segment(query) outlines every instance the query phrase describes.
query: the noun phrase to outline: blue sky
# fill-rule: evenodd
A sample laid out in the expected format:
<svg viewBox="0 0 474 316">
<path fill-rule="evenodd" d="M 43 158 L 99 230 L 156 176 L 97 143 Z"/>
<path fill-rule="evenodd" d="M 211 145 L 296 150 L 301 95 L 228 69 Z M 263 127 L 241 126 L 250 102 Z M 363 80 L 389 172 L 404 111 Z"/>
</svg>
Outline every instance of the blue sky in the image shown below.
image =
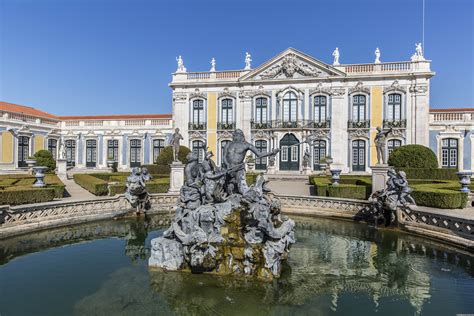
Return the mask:
<svg viewBox="0 0 474 316">
<path fill-rule="evenodd" d="M 245 50 L 252 54 L 254 68 L 288 47 L 293 47 L 328 63 L 332 61 L 331 53 L 337 45 L 341 51 L 341 63 L 359 63 L 372 62 L 374 48 L 380 47 L 383 61 L 408 60 L 415 48 L 414 43 L 422 39 L 422 0 L 289 0 L 191 1 L 171 0 L 0 0 L 0 100 L 37 107 L 57 115 L 75 115 L 141 113 L 171 113 L 171 89 L 167 86 L 176 67 L 175 57 L 181 54 L 189 71 L 208 71 L 211 57 L 216 57 L 218 70 L 243 68 Z M 432 69 L 438 74 L 432 79 L 431 107 L 474 107 L 474 0 L 426 0 L 425 57 L 432 60 Z"/>
</svg>

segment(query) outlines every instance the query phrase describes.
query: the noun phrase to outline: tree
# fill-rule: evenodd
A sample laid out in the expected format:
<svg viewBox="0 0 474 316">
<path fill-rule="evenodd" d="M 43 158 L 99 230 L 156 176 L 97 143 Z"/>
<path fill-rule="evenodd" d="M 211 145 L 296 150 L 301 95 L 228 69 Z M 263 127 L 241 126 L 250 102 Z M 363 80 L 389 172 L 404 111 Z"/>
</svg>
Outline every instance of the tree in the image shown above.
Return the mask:
<svg viewBox="0 0 474 316">
<path fill-rule="evenodd" d="M 393 150 L 388 160 L 388 164 L 396 168 L 425 168 L 434 169 L 438 168 L 438 162 L 437 158 L 435 154 L 432 150 L 427 147 L 420 145 L 404 145 L 406 146 L 401 146 Z"/>
<path fill-rule="evenodd" d="M 46 150 L 38 150 L 34 155 L 34 156 L 36 160 L 36 166 L 44 166 L 49 168 L 46 172 L 54 172 L 54 171 L 56 167 L 56 162 L 53 157 L 50 151 Z"/>
<path fill-rule="evenodd" d="M 172 146 L 168 146 L 161 150 L 161 151 L 157 159 L 156 164 L 159 165 L 168 165 L 172 163 L 173 161 L 173 153 Z M 180 146 L 180 149 L 178 155 L 178 159 L 184 164 L 188 163 L 186 158 L 189 153 L 190 153 L 190 149 L 184 146 Z"/>
</svg>

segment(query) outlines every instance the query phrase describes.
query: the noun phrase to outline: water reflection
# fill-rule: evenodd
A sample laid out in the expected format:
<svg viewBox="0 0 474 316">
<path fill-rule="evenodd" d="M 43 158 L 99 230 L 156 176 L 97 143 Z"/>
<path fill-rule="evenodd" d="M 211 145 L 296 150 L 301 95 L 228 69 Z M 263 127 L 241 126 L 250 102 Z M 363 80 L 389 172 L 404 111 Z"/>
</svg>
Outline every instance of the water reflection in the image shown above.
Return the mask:
<svg viewBox="0 0 474 316">
<path fill-rule="evenodd" d="M 79 297 L 73 309 L 76 314 L 151 314 L 235 314 L 248 315 L 287 314 L 310 314 L 315 315 L 331 313 L 351 314 L 356 310 L 360 313 L 372 313 L 378 310 L 387 312 L 388 298 L 397 303 L 388 312 L 393 314 L 420 313 L 428 305 L 441 307 L 452 303 L 453 297 L 461 302 L 459 312 L 474 309 L 474 304 L 467 299 L 474 289 L 472 255 L 455 248 L 391 230 L 376 230 L 364 224 L 321 219 L 295 218 L 297 222 L 297 242 L 292 249 L 290 257 L 281 279 L 268 283 L 257 282 L 252 280 L 172 272 L 149 271 L 147 265 L 151 237 L 156 236 L 156 231 L 163 228 L 164 218 L 155 216 L 150 218 L 109 221 L 52 230 L 2 241 L 0 248 L 0 262 L 4 264 L 13 258 L 27 253 L 89 240 L 118 237 L 124 240 L 124 253 L 135 265 L 126 265 L 105 276 L 100 286 L 85 297 Z"/>
</svg>

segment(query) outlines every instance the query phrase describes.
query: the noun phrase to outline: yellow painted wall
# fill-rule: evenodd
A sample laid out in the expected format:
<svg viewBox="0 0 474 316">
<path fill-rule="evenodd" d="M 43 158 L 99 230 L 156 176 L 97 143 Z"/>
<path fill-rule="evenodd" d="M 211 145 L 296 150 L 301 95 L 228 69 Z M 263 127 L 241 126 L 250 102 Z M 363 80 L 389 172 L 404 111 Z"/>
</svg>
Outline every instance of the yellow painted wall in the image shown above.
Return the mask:
<svg viewBox="0 0 474 316">
<path fill-rule="evenodd" d="M 371 127 L 373 131 L 370 138 L 370 146 L 371 158 L 370 156 L 371 165 L 375 165 L 377 163 L 376 150 L 374 142 L 375 136 L 376 135 L 375 128 L 379 126 L 382 127 L 383 119 L 382 113 L 383 111 L 383 92 L 382 87 L 372 87 L 371 94 Z"/>
<path fill-rule="evenodd" d="M 10 132 L 6 131 L 4 131 L 1 136 L 2 138 L 2 145 L 1 162 L 4 163 L 13 163 L 13 136 Z"/>
<path fill-rule="evenodd" d="M 207 145 L 214 154 L 213 160 L 216 160 L 217 152 L 217 133 L 216 135 L 217 129 L 217 93 L 208 93 L 207 98 Z"/>
<path fill-rule="evenodd" d="M 38 151 L 44 149 L 44 136 L 40 135 L 35 135 L 35 145 L 34 149 L 36 153 Z"/>
</svg>

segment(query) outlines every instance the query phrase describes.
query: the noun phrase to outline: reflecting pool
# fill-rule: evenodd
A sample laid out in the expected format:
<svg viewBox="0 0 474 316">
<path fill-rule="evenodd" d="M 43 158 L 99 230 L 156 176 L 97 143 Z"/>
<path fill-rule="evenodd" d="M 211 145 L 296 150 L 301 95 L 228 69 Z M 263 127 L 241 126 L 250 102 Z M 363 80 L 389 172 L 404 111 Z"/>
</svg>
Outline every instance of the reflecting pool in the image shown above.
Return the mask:
<svg viewBox="0 0 474 316">
<path fill-rule="evenodd" d="M 147 219 L 111 220 L 45 231 L 0 241 L 0 315 L 187 315 L 372 315 L 449 315 L 474 313 L 474 256 L 442 244 L 392 230 L 376 230 L 364 224 L 346 221 L 293 217 L 297 223 L 297 242 L 291 250 L 289 259 L 281 279 L 268 283 L 236 278 L 169 272 L 148 271 L 147 263 L 151 239 L 160 235 L 165 228 L 159 217 L 151 217 Z"/>
</svg>

